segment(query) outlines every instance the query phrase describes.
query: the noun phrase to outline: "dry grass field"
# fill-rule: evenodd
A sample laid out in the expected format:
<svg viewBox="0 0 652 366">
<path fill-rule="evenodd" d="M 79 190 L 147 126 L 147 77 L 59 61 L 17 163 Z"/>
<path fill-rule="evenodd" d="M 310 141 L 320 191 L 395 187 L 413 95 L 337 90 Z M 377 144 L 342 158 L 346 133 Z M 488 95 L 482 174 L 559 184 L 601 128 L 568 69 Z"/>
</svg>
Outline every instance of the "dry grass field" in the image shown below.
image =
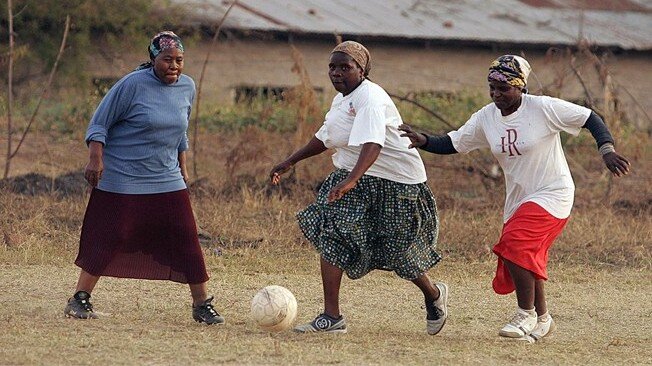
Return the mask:
<svg viewBox="0 0 652 366">
<path fill-rule="evenodd" d="M 440 248 L 446 259 L 429 273 L 433 278 L 447 282 L 451 288 L 448 323 L 440 335 L 427 336 L 419 289 L 389 273 L 376 271 L 358 281 L 344 280 L 341 306 L 350 326 L 348 335 L 302 335 L 286 332 L 270 335 L 259 330 L 248 318 L 249 302 L 258 289 L 269 284 L 280 284 L 294 292 L 299 304 L 298 321 L 308 321 L 320 311 L 322 298 L 317 255 L 301 236 L 293 214 L 312 200 L 312 189 L 331 168 L 328 156 L 316 158 L 309 164 L 303 164 L 276 189 L 266 185 L 266 172 L 296 145 L 292 137 L 273 135 L 251 129 L 230 136 L 204 133 L 196 159 L 199 173 L 190 188 L 198 224 L 209 237 L 203 242 L 217 308 L 227 317 L 227 325 L 207 327 L 191 321 L 188 287 L 168 282 L 102 278 L 93 294 L 94 306 L 103 316 L 99 320 L 77 321 L 64 318 L 62 312 L 66 300 L 72 293 L 78 272 L 73 263 L 87 197 L 80 175 L 87 155 L 81 139 L 55 138 L 42 134 L 31 135 L 24 150 L 13 161 L 11 178 L 3 183 L 0 204 L 0 365 L 65 364 L 99 365 L 256 364 L 516 364 L 575 365 L 652 364 L 652 311 L 652 161 L 648 138 L 620 150 L 632 159 L 634 172 L 624 179 L 609 179 L 593 146 L 579 144 L 566 151 L 577 186 L 576 203 L 570 223 L 551 251 L 550 280 L 547 285 L 550 308 L 559 326 L 554 335 L 535 345 L 500 339 L 496 332 L 514 311 L 515 297 L 494 295 L 490 285 L 495 263 L 490 248 L 499 235 L 503 193 L 502 181 L 480 175 L 478 165 L 489 163 L 481 156 L 424 157 L 429 173 L 429 182 L 438 200 L 441 221 Z"/>
</svg>

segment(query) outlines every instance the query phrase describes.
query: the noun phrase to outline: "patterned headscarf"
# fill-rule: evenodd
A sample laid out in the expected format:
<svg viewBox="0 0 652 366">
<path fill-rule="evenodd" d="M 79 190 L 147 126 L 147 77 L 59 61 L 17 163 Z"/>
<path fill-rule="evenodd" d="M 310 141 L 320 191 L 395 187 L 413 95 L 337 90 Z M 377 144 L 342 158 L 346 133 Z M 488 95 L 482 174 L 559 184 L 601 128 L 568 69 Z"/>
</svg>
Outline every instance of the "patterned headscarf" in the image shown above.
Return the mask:
<svg viewBox="0 0 652 366">
<path fill-rule="evenodd" d="M 168 49 L 177 48 L 183 52 L 184 48 L 180 38 L 176 34 L 171 31 L 162 31 L 155 35 L 150 42 L 148 49 L 151 58 L 155 58 L 159 53 Z"/>
<path fill-rule="evenodd" d="M 177 48 L 183 52 L 184 51 L 184 47 L 180 38 L 174 32 L 170 31 L 163 31 L 156 34 L 151 40 L 148 47 L 148 51 L 150 59 L 150 61 L 143 63 L 135 70 L 139 70 L 147 68 L 153 67 L 152 60 L 162 52 L 169 49 Z"/>
<path fill-rule="evenodd" d="M 531 68 L 527 60 L 519 56 L 511 55 L 504 55 L 499 57 L 491 63 L 489 70 L 488 81 L 496 81 L 505 82 L 508 84 L 516 87 L 525 88 L 529 74 L 530 74 Z"/>
<path fill-rule="evenodd" d="M 337 52 L 341 52 L 346 54 L 353 58 L 353 59 L 360 67 L 363 71 L 363 75 L 367 77 L 371 68 L 371 60 L 369 51 L 361 44 L 357 42 L 353 41 L 346 41 L 339 44 L 335 47 L 331 53 Z"/>
</svg>

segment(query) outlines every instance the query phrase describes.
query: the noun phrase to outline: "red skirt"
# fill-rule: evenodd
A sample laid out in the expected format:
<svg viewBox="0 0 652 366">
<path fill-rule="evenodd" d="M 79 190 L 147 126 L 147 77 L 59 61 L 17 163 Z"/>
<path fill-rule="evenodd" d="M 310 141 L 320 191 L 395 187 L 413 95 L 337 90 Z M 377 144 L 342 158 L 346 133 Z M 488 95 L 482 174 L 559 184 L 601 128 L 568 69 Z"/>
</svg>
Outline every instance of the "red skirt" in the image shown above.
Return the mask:
<svg viewBox="0 0 652 366">
<path fill-rule="evenodd" d="M 493 252 L 499 257 L 495 276 L 493 280 L 493 290 L 499 294 L 508 294 L 515 290 L 512 278 L 507 268 L 503 263 L 503 259 L 513 263 L 532 272 L 536 279 L 548 280 L 547 269 L 548 251 L 553 242 L 563 229 L 568 219 L 559 219 L 553 216 L 540 206 L 532 202 L 526 202 L 520 206 L 509 220 L 504 224 L 500 240 L 493 248 Z"/>
<path fill-rule="evenodd" d="M 83 222 L 79 251 L 75 264 L 91 275 L 141 279 L 166 280 L 182 283 L 199 284 L 208 280 L 203 254 L 199 244 L 197 230 L 187 190 L 155 194 L 124 194 L 112 193 L 94 189 L 91 194 Z"/>
</svg>

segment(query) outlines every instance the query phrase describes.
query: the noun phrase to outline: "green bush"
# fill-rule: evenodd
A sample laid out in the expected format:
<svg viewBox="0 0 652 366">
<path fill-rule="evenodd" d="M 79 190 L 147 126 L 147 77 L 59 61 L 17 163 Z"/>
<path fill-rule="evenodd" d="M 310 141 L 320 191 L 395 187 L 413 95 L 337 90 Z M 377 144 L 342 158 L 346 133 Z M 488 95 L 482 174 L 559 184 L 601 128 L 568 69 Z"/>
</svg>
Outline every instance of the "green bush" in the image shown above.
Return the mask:
<svg viewBox="0 0 652 366">
<path fill-rule="evenodd" d="M 273 100 L 265 98 L 255 99 L 250 102 L 230 105 L 219 106 L 200 113 L 199 122 L 200 127 L 210 131 L 220 130 L 223 131 L 241 131 L 248 126 L 255 125 L 269 132 L 283 133 L 296 131 L 299 112 L 296 106 L 290 103 L 280 100 Z"/>
<path fill-rule="evenodd" d="M 76 0 L 41 0 L 37 1 L 15 1 L 13 6 L 16 58 L 14 81 L 16 87 L 27 85 L 33 80 L 41 78 L 49 72 L 59 50 L 67 14 L 72 19 L 64 55 L 59 66 L 57 81 L 62 84 L 65 79 L 67 87 L 73 85 L 72 80 L 83 79 L 83 63 L 96 57 L 106 57 L 106 49 L 131 49 L 136 45 L 146 45 L 151 35 L 175 22 L 179 13 L 173 5 L 167 5 L 168 11 L 162 12 L 155 2 L 148 0 L 106 0 L 98 1 Z M 8 52 L 8 44 L 4 43 L 8 38 L 7 1 L 0 1 L 0 39 L 4 40 L 0 47 L 0 52 L 4 53 Z M 5 81 L 7 75 L 0 72 L 0 80 Z"/>
<path fill-rule="evenodd" d="M 257 98 L 247 102 L 228 105 L 222 105 L 205 102 L 202 103 L 198 122 L 200 129 L 213 132 L 217 131 L 234 132 L 241 131 L 249 126 L 255 125 L 267 131 L 275 133 L 295 132 L 300 111 L 296 103 L 268 98 Z M 63 134 L 82 134 L 101 98 L 97 93 L 93 93 L 81 99 L 78 95 L 60 95 L 45 102 L 42 107 L 35 129 Z M 416 100 L 424 106 L 438 113 L 457 127 L 464 123 L 472 113 L 487 103 L 480 95 L 468 92 L 439 95 L 430 93 L 417 96 Z M 404 121 L 429 132 L 438 133 L 448 132 L 450 128 L 427 112 L 411 103 L 395 101 Z M 307 117 L 307 123 L 318 123 L 317 118 L 323 118 L 331 101 L 318 100 L 320 113 Z M 35 100 L 25 102 L 21 107 L 26 113 L 33 108 Z M 194 113 L 190 121 L 191 129 L 195 119 Z"/>
<path fill-rule="evenodd" d="M 76 102 L 54 103 L 45 103 L 41 108 L 38 120 L 40 121 L 35 127 L 45 131 L 52 132 L 56 134 L 69 135 L 72 137 L 81 139 L 85 134 L 88 124 L 99 102 L 98 97 L 90 97 Z"/>
</svg>

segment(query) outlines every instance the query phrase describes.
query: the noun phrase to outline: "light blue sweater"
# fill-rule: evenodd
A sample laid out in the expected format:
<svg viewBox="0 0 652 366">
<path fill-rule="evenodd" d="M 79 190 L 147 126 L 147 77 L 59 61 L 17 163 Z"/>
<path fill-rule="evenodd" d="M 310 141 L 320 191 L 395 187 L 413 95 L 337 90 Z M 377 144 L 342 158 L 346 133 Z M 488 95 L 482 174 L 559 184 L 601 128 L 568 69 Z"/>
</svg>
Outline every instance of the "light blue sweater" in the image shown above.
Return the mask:
<svg viewBox="0 0 652 366">
<path fill-rule="evenodd" d="M 188 149 L 187 131 L 190 113 L 195 94 L 195 84 L 191 77 L 182 74 L 175 84 L 165 84 L 156 77 L 152 68 L 132 72 L 121 79 L 110 89 L 97 108 L 88 127 L 85 139 L 87 144 L 91 141 L 101 142 L 104 146 L 103 162 L 104 171 L 97 188 L 104 191 L 126 194 L 146 194 L 176 191 L 186 188 L 179 166 L 178 153 Z"/>
</svg>

